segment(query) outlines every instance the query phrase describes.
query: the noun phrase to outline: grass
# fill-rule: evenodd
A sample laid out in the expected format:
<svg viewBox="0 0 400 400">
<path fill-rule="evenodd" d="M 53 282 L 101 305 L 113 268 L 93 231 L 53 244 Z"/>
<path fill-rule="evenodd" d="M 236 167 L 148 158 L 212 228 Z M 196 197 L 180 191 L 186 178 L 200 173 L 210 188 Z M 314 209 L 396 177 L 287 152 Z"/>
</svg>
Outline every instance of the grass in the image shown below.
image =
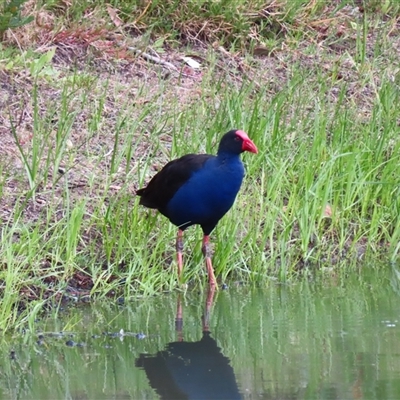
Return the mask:
<svg viewBox="0 0 400 400">
<path fill-rule="evenodd" d="M 315 269 L 350 268 L 364 258 L 379 257 L 396 262 L 400 251 L 400 181 L 398 170 L 400 149 L 399 130 L 400 111 L 396 25 L 398 6 L 364 1 L 364 9 L 356 19 L 349 11 L 358 9 L 351 3 L 274 2 L 267 6 L 262 2 L 202 2 L 171 2 L 111 2 L 123 25 L 116 28 L 117 19 L 103 3 L 77 2 L 71 7 L 48 1 L 29 11 L 51 22 L 45 30 L 28 24 L 12 33 L 0 46 L 0 70 L 8 97 L 0 97 L 4 143 L 1 161 L 1 287 L 0 328 L 5 330 L 33 323 L 39 312 L 68 299 L 150 295 L 177 288 L 174 248 L 176 230 L 166 219 L 140 207 L 134 193 L 167 161 L 189 152 L 215 152 L 220 136 L 234 127 L 246 130 L 260 150 L 259 154 L 242 156 L 248 173 L 235 205 L 213 233 L 215 271 L 221 282 L 236 280 L 263 285 L 269 282 L 297 279 L 300 270 L 310 273 Z M 127 52 L 127 45 L 155 50 L 162 58 L 192 53 L 200 60 L 204 70 L 170 73 Z M 185 231 L 184 282 L 196 287 L 207 285 L 199 229 Z M 49 28 L 57 50 L 49 46 L 37 49 Z M 81 19 L 84 14 L 93 13 L 90 27 Z M 111 36 L 115 39 L 112 50 L 104 47 Z M 105 31 L 94 30 L 106 20 Z M 256 53 L 266 48 L 269 56 Z M 215 47 L 215 41 L 226 50 Z"/>
</svg>

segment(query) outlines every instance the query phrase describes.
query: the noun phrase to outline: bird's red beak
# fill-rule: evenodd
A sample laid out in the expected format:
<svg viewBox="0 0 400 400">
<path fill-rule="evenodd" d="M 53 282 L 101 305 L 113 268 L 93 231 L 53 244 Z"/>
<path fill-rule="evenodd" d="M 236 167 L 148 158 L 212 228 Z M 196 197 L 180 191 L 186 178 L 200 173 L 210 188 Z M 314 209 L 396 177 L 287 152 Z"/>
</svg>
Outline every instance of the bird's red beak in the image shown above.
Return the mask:
<svg viewBox="0 0 400 400">
<path fill-rule="evenodd" d="M 256 146 L 253 142 L 248 136 L 246 132 L 239 130 L 237 130 L 236 133 L 243 141 L 242 146 L 242 151 L 248 151 L 254 153 L 258 153 L 258 150 Z"/>
</svg>

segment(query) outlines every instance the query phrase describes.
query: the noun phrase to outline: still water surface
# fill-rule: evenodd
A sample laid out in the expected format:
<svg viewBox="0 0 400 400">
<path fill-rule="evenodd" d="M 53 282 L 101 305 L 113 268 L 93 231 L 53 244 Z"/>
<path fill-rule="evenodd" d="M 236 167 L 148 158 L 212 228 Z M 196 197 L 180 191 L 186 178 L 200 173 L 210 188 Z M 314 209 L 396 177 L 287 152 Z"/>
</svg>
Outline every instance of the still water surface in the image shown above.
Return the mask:
<svg viewBox="0 0 400 400">
<path fill-rule="evenodd" d="M 347 276 L 326 276 L 310 283 L 304 280 L 292 285 L 270 285 L 264 288 L 233 287 L 215 294 L 213 299 L 206 293 L 169 294 L 165 296 L 130 302 L 124 305 L 104 304 L 69 309 L 58 318 L 39 322 L 41 331 L 2 340 L 0 352 L 0 399 L 281 399 L 400 399 L 400 283 L 396 269 L 366 267 Z"/>
</svg>

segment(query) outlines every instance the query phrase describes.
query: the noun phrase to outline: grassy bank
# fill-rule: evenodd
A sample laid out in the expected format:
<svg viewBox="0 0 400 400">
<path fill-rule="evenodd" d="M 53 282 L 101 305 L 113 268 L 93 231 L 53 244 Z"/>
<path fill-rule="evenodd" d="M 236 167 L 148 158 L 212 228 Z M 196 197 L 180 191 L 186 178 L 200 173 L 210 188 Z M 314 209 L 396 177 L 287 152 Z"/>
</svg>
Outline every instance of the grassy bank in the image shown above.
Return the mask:
<svg viewBox="0 0 400 400">
<path fill-rule="evenodd" d="M 400 72 L 397 64 L 400 46 L 398 7 L 370 1 L 360 7 L 354 2 L 273 2 L 266 6 L 259 2 L 179 2 L 173 1 L 93 3 L 88 1 L 70 7 L 62 3 L 25 4 L 24 12 L 36 19 L 17 29 L 4 31 L 0 49 L 0 109 L 2 146 L 0 150 L 1 286 L 0 327 L 4 329 L 34 321 L 38 312 L 65 299 L 150 295 L 177 288 L 174 248 L 176 230 L 166 219 L 140 207 L 134 194 L 165 162 L 189 152 L 214 152 L 222 134 L 234 127 L 246 130 L 259 149 L 259 155 L 244 155 L 247 175 L 236 204 L 213 233 L 215 270 L 220 282 L 235 281 L 265 285 L 272 280 L 287 281 L 296 277 L 299 271 L 335 273 L 335 268 L 353 268 L 364 256 L 396 261 L 400 250 L 399 103 Z M 185 266 L 183 280 L 193 286 L 206 284 L 199 229 L 191 228 L 185 235 Z M 199 62 L 202 69 L 192 68 L 181 59 L 186 55 Z M 159 60 L 154 64 L 138 53 L 137 48 Z"/>
</svg>

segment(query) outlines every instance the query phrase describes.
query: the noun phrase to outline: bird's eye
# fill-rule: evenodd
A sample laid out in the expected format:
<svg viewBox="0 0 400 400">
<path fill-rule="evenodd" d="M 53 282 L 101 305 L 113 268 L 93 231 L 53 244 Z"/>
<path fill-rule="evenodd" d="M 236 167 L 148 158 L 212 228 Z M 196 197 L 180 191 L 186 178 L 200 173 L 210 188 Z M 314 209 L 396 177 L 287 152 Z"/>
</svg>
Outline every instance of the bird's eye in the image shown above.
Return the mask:
<svg viewBox="0 0 400 400">
<path fill-rule="evenodd" d="M 240 141 L 241 139 L 237 136 L 235 136 L 234 140 L 236 141 Z"/>
</svg>

